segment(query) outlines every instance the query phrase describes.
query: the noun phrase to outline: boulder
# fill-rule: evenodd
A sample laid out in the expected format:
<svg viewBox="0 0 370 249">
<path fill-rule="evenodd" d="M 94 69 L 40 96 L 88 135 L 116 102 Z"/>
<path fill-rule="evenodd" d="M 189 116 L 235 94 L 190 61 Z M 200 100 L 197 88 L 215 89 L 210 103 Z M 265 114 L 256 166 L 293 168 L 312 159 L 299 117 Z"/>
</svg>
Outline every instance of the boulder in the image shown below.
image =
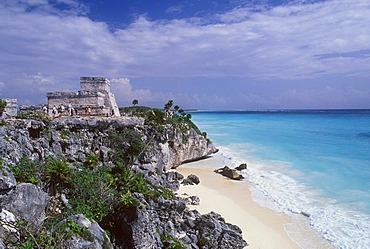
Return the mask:
<svg viewBox="0 0 370 249">
<path fill-rule="evenodd" d="M 181 181 L 183 178 L 184 180 L 184 176 L 178 172 L 174 171 L 170 171 L 165 173 L 166 179 L 168 183 L 173 183 Z"/>
<path fill-rule="evenodd" d="M 103 229 L 96 222 L 92 222 L 83 215 L 82 214 L 79 214 L 68 217 L 70 218 L 67 218 L 87 229 L 87 233 L 82 236 L 78 235 L 73 235 L 67 239 L 62 243 L 66 243 L 62 246 L 66 246 L 66 248 L 72 248 L 81 249 L 85 248 L 98 249 L 113 249 L 113 246 L 109 238 Z M 68 220 L 64 220 L 58 224 L 55 229 L 56 230 L 62 226 Z M 69 228 L 64 228 L 67 229 Z"/>
<path fill-rule="evenodd" d="M 179 189 L 180 184 L 179 181 L 181 181 L 184 177 L 183 175 L 175 171 L 170 171 L 163 174 L 162 173 L 163 185 L 163 186 L 170 189 L 175 191 Z"/>
<path fill-rule="evenodd" d="M 10 212 L 4 209 L 0 212 L 0 240 L 13 242 L 17 241 L 18 233 L 17 229 L 16 228 L 16 219 L 13 213 Z M 5 247 L 4 247 L 2 248 L 7 248 Z"/>
<path fill-rule="evenodd" d="M 200 182 L 200 180 L 198 176 L 191 174 L 188 176 L 187 177 L 187 178 L 182 181 L 181 184 L 186 185 L 194 185 L 194 184 L 198 185 Z"/>
<path fill-rule="evenodd" d="M 159 218 L 158 212 L 154 207 L 155 203 L 148 203 L 145 199 L 143 195 L 135 193 L 135 196 L 139 203 L 138 207 L 126 210 L 125 214 L 122 218 L 121 222 L 120 233 L 115 236 L 123 241 L 117 241 L 119 246 L 123 248 L 163 248 L 159 232 L 161 228 L 161 222 Z"/>
<path fill-rule="evenodd" d="M 247 169 L 247 163 L 244 163 L 240 164 L 237 168 L 236 166 L 235 170 L 239 171 Z"/>
<path fill-rule="evenodd" d="M 36 186 L 30 183 L 24 183 L 17 185 L 17 187 L 9 193 L 7 197 L 4 198 L 4 207 L 8 210 L 12 212 L 18 217 L 34 225 L 36 228 L 41 226 L 46 218 L 45 213 L 46 208 L 50 200 L 49 195 Z"/>
<path fill-rule="evenodd" d="M 0 174 L 0 194 L 5 193 L 9 191 L 14 188 L 15 188 L 16 184 L 16 181 L 13 175 L 10 171 L 8 167 L 4 165 L 0 165 Z M 1 164 L 1 160 L 0 162 Z"/>
<path fill-rule="evenodd" d="M 245 178 L 234 169 L 231 169 L 227 166 L 225 166 L 225 167 L 217 169 L 214 172 L 218 173 L 233 180 L 241 180 Z"/>
<path fill-rule="evenodd" d="M 184 199 L 187 201 L 187 204 L 192 205 L 199 205 L 200 203 L 200 198 L 197 196 L 190 196 Z"/>
<path fill-rule="evenodd" d="M 208 213 L 198 218 L 198 223 L 197 228 L 199 229 L 198 240 L 198 247 L 208 249 L 214 248 L 231 249 L 241 249 L 247 246 L 247 242 L 243 239 L 241 234 L 242 232 L 238 226 L 227 223 L 225 221 L 220 214 L 213 212 Z"/>
</svg>

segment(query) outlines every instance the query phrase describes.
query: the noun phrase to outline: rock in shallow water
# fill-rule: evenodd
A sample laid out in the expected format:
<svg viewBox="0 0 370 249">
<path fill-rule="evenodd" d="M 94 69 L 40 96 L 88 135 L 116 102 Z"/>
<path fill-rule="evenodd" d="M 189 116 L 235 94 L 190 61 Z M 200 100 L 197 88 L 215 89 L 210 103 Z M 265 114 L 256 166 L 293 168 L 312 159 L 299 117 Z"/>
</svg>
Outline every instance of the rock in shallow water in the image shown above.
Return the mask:
<svg viewBox="0 0 370 249">
<path fill-rule="evenodd" d="M 247 169 L 247 164 L 245 163 L 240 164 L 237 168 L 236 166 L 235 170 L 239 171 Z"/>
<path fill-rule="evenodd" d="M 218 173 L 233 180 L 241 180 L 245 178 L 234 169 L 231 169 L 227 166 L 225 166 L 225 167 L 217 169 L 214 172 Z"/>
</svg>

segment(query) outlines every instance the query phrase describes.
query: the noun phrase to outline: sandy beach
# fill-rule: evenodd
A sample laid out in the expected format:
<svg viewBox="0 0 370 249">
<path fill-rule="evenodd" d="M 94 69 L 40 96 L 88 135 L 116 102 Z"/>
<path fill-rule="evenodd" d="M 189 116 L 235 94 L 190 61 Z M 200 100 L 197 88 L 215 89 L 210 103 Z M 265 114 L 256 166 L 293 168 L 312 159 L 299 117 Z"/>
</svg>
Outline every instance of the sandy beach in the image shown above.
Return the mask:
<svg viewBox="0 0 370 249">
<path fill-rule="evenodd" d="M 287 227 L 293 227 L 290 234 L 302 241 L 306 238 L 315 244 L 310 244 L 310 248 L 332 248 L 328 242 L 320 237 L 314 230 L 305 228 L 294 234 L 294 228 L 291 217 L 285 214 L 276 212 L 268 208 L 263 207 L 253 201 L 250 193 L 248 184 L 245 182 L 233 181 L 213 172 L 214 169 L 223 167 L 223 160 L 217 155 L 210 158 L 203 160 L 182 165 L 175 170 L 187 177 L 190 173 L 196 175 L 200 178 L 200 185 L 193 185 L 181 186 L 178 192 L 179 195 L 186 194 L 190 196 L 195 195 L 200 198 L 200 205 L 189 206 L 204 214 L 214 211 L 222 215 L 227 222 L 238 225 L 242 229 L 243 237 L 249 245 L 247 248 L 276 249 L 303 248 L 291 238 L 287 232 Z"/>
</svg>

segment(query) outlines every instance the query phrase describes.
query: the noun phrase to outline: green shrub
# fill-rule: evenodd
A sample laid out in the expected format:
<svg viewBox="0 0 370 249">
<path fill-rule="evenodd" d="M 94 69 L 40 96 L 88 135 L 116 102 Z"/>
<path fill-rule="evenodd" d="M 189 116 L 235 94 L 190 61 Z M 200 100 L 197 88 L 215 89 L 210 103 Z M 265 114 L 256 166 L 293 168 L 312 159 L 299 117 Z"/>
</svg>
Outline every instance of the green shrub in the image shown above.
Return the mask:
<svg viewBox="0 0 370 249">
<path fill-rule="evenodd" d="M 71 176 L 71 170 L 69 166 L 65 160 L 63 159 L 49 157 L 49 158 L 46 159 L 44 177 L 45 182 L 46 186 L 51 192 L 55 194 L 56 192 L 60 191 L 64 188 L 69 187 L 68 183 Z"/>
<path fill-rule="evenodd" d="M 18 183 L 30 183 L 37 184 L 39 181 L 37 174 L 37 169 L 39 166 L 38 162 L 34 162 L 32 161 L 28 158 L 24 156 L 23 156 L 15 166 L 11 166 L 10 169 Z"/>
<path fill-rule="evenodd" d="M 59 223 L 60 220 L 53 222 L 55 223 L 45 222 L 48 226 L 44 226 L 40 229 L 35 229 L 32 224 L 27 222 L 23 220 L 18 220 L 16 226 L 18 235 L 16 241 L 3 241 L 11 248 L 17 248 L 28 249 L 39 248 L 52 249 L 56 248 L 60 249 L 65 248 L 71 248 L 71 244 L 66 242 L 66 239 L 74 237 L 87 239 L 87 240 L 91 241 L 94 239 L 88 229 L 76 223 L 70 219 L 66 219 L 62 224 L 55 229 L 56 224 Z M 10 224 L 9 224 L 11 226 L 15 226 Z"/>
<path fill-rule="evenodd" d="M 175 195 L 172 190 L 169 189 L 162 186 L 154 186 L 152 187 L 156 190 L 153 192 L 155 196 L 162 196 L 163 198 L 172 200 L 175 199 Z"/>
<path fill-rule="evenodd" d="M 153 108 L 151 111 L 149 111 L 146 117 L 146 121 L 151 124 L 156 125 L 161 125 L 166 124 L 166 119 L 165 114 L 162 110 Z"/>
<path fill-rule="evenodd" d="M 125 194 L 123 193 L 122 193 L 119 199 L 119 202 L 123 208 L 130 206 L 136 206 L 137 204 L 137 200 L 132 197 L 131 192 L 129 192 Z"/>
<path fill-rule="evenodd" d="M 109 168 L 101 167 L 94 171 L 90 171 L 86 169 L 82 170 L 74 170 L 69 183 L 71 185 L 70 192 L 70 202 L 73 208 L 72 213 L 83 213 L 86 217 L 100 221 L 112 212 L 117 204 L 118 194 L 115 189 L 113 176 L 109 173 Z"/>
<path fill-rule="evenodd" d="M 94 153 L 90 153 L 86 158 L 86 160 L 84 164 L 88 169 L 94 169 L 99 163 L 99 157 L 98 155 Z"/>
<path fill-rule="evenodd" d="M 136 192 L 141 193 L 145 195 L 149 194 L 150 190 L 149 189 L 149 185 L 143 177 L 143 176 L 139 174 L 135 174 L 131 171 L 129 167 L 117 165 L 114 169 L 113 167 L 113 172 L 114 177 L 116 180 L 115 185 L 118 191 L 125 194 L 131 192 Z"/>
<path fill-rule="evenodd" d="M 163 248 L 168 249 L 186 249 L 186 248 L 181 241 L 180 241 L 176 238 L 169 235 L 161 234 L 160 237 L 161 241 L 163 244 Z"/>
<path fill-rule="evenodd" d="M 94 238 L 90 238 L 91 235 L 87 228 L 82 226 L 79 224 L 70 219 L 66 219 L 64 223 L 59 227 L 57 228 L 55 232 L 58 233 L 66 233 L 64 234 L 68 237 L 75 236 L 79 238 L 85 238 L 89 240 L 91 240 Z"/>
<path fill-rule="evenodd" d="M 112 149 L 111 157 L 112 161 L 117 164 L 126 165 L 132 165 L 136 158 L 143 152 L 145 148 L 145 144 L 142 139 L 143 135 L 142 133 L 136 130 L 128 128 L 126 128 L 121 131 L 111 131 L 109 135 L 109 142 Z"/>
<path fill-rule="evenodd" d="M 64 139 L 69 139 L 71 134 L 70 130 L 68 129 L 62 129 L 60 133 L 61 138 Z"/>
</svg>

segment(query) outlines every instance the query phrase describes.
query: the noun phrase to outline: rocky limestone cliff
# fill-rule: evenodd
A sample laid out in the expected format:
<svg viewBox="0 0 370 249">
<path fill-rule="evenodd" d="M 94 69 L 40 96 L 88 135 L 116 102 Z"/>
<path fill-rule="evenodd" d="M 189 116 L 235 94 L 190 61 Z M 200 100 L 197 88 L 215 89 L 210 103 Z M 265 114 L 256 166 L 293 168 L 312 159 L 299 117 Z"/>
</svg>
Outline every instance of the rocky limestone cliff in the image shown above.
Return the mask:
<svg viewBox="0 0 370 249">
<path fill-rule="evenodd" d="M 165 125 L 159 130 L 151 125 L 146 124 L 144 119 L 136 117 L 122 117 L 120 118 L 59 118 L 46 123 L 34 120 L 7 120 L 5 125 L 0 127 L 0 231 L 5 237 L 0 236 L 0 241 L 13 241 L 17 239 L 16 220 L 22 219 L 30 222 L 37 227 L 42 225 L 45 219 L 45 210 L 50 209 L 51 199 L 59 198 L 63 208 L 68 208 L 68 201 L 63 195 L 58 197 L 49 195 L 37 186 L 30 183 L 18 184 L 9 168 L 15 165 L 24 157 L 34 160 L 43 160 L 49 156 L 61 156 L 71 165 L 77 168 L 85 163 L 89 155 L 93 153 L 99 156 L 99 166 L 112 166 L 111 156 L 112 150 L 109 140 L 110 132 L 127 129 L 139 132 L 146 149 L 133 160 L 132 171 L 143 175 L 146 180 L 154 185 L 176 190 L 184 177 L 177 172 L 167 172 L 168 169 L 178 167 L 181 163 L 201 159 L 218 151 L 206 138 L 189 129 L 186 133 L 180 132 L 171 125 Z M 141 193 L 132 193 L 138 204 L 111 218 L 112 227 L 110 233 L 116 238 L 111 242 L 99 224 L 92 222 L 80 215 L 69 218 L 86 228 L 89 235 L 73 237 L 64 240 L 60 248 L 128 248 L 170 248 L 206 248 L 244 248 L 247 244 L 243 239 L 239 228 L 225 222 L 220 215 L 213 213 L 206 215 L 200 215 L 197 211 L 187 209 L 186 201 L 180 198 L 168 199 L 162 197 L 146 199 Z M 127 146 L 127 142 L 123 142 L 122 147 Z M 180 247 L 173 247 L 176 243 Z"/>
<path fill-rule="evenodd" d="M 165 124 L 163 132 L 155 137 L 152 142 L 152 149 L 144 154 L 143 158 L 143 162 L 154 166 L 161 171 L 177 167 L 183 163 L 202 159 L 218 151 L 206 138 L 196 133 L 196 130 L 191 129 L 185 134 L 184 134 L 172 128 L 174 127 Z"/>
<path fill-rule="evenodd" d="M 149 151 L 145 152 L 140 160 L 157 168 L 158 171 L 162 172 L 167 169 L 174 168 L 187 161 L 198 160 L 218 151 L 212 144 L 208 144 L 207 139 L 190 129 L 186 135 L 178 132 L 169 125 L 167 125 L 161 134 L 154 134 L 153 127 L 147 126 L 144 119 L 136 117 L 106 118 L 77 118 L 65 117 L 56 119 L 47 124 L 39 121 L 31 120 L 7 120 L 7 126 L 0 126 L 0 155 L 3 159 L 5 166 L 15 164 L 22 156 L 26 156 L 32 159 L 42 159 L 49 155 L 62 155 L 70 161 L 84 161 L 87 154 L 96 153 L 100 155 L 102 160 L 105 161 L 109 147 L 107 140 L 108 132 L 112 130 L 120 130 L 126 128 L 136 129 L 142 131 L 148 143 L 152 143 Z M 187 135 L 187 140 L 185 143 L 183 137 Z"/>
</svg>

